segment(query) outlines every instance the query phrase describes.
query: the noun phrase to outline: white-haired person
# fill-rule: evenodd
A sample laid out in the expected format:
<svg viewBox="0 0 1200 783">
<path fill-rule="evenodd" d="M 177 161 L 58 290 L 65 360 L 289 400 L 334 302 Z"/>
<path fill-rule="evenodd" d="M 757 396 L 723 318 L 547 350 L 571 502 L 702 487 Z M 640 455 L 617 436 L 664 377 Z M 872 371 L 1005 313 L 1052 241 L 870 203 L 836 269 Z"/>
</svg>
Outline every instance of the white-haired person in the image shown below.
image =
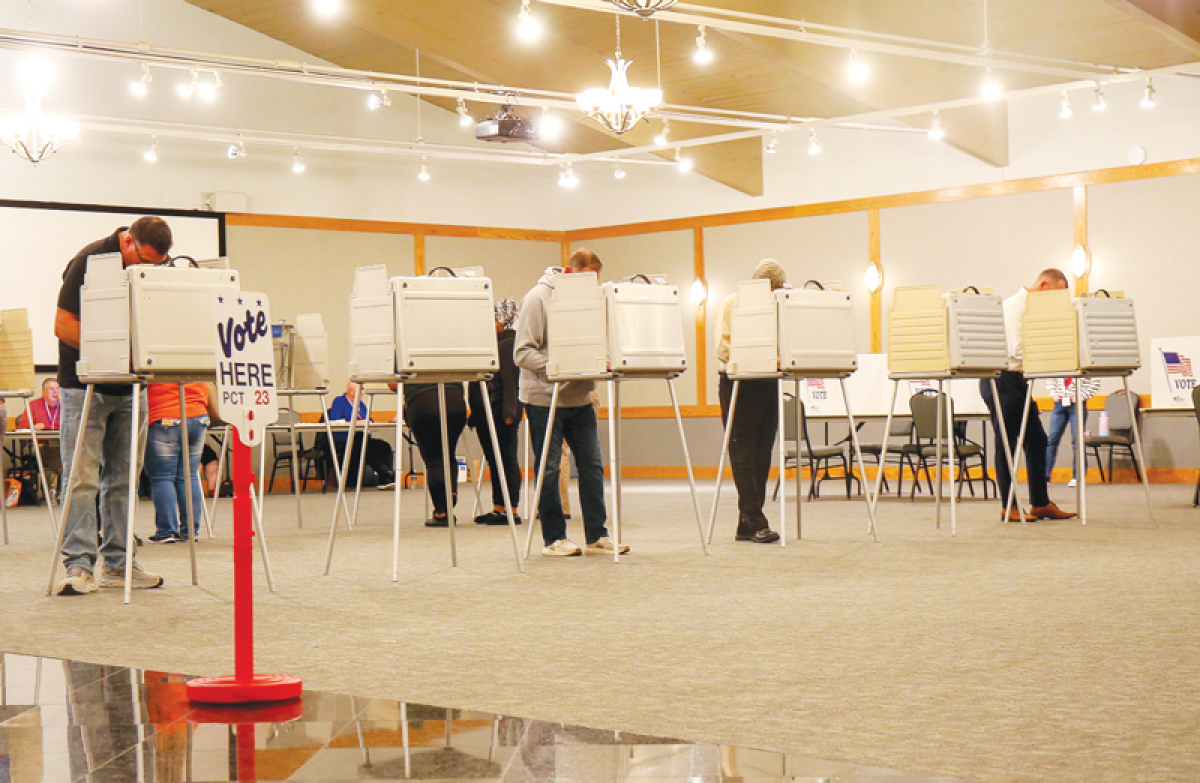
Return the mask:
<svg viewBox="0 0 1200 783">
<path fill-rule="evenodd" d="M 726 366 L 730 356 L 730 331 L 732 308 L 736 297 L 735 293 L 727 296 L 718 309 L 716 333 L 716 353 L 719 363 L 719 396 L 723 423 L 730 428 L 729 457 L 738 496 L 739 517 L 735 540 L 759 543 L 772 543 L 779 540 L 779 534 L 771 529 L 763 511 L 772 457 L 772 449 L 778 429 L 778 405 L 779 383 L 773 379 L 741 380 L 738 403 L 733 422 L 729 423 L 729 411 L 734 383 L 727 375 Z M 763 259 L 755 269 L 751 278 L 769 280 L 773 292 L 787 283 L 786 272 L 775 259 Z"/>
</svg>

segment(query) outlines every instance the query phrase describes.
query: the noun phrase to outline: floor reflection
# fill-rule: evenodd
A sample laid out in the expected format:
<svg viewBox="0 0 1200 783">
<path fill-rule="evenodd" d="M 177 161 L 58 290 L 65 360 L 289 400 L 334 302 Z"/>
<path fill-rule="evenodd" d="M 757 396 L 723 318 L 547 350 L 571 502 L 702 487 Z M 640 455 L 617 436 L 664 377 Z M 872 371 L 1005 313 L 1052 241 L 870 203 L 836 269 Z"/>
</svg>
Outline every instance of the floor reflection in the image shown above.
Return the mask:
<svg viewBox="0 0 1200 783">
<path fill-rule="evenodd" d="M 53 783 L 275 781 L 339 782 L 424 780 L 511 783 L 619 783 L 638 781 L 658 783 L 962 783 L 951 779 L 907 776 L 897 771 L 803 758 L 792 754 L 609 731 L 438 707 L 306 691 L 300 700 L 265 711 L 198 709 L 187 701 L 184 675 L 2 653 L 0 657 L 0 783 Z"/>
</svg>

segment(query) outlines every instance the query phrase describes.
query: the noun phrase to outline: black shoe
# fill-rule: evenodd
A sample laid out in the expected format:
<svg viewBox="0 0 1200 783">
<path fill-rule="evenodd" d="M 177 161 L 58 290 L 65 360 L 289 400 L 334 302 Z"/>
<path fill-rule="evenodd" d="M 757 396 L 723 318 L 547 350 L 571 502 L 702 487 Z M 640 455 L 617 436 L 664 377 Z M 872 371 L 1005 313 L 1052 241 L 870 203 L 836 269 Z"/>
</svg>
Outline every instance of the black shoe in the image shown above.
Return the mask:
<svg viewBox="0 0 1200 783">
<path fill-rule="evenodd" d="M 174 535 L 169 533 L 161 535 L 157 533 L 149 537 L 148 542 L 155 544 L 172 544 L 176 542 L 176 539 Z"/>
<path fill-rule="evenodd" d="M 504 518 L 503 514 L 494 510 L 475 517 L 474 520 L 475 524 L 480 525 L 502 524 L 506 524 L 506 522 L 497 522 L 493 519 L 497 517 Z"/>
<path fill-rule="evenodd" d="M 756 532 L 749 540 L 755 543 L 770 544 L 780 541 L 780 537 L 778 533 L 768 528 L 764 528 Z"/>
<path fill-rule="evenodd" d="M 483 524 L 492 525 L 508 525 L 508 519 L 507 514 L 503 513 L 493 512 L 493 517 Z M 521 525 L 522 521 L 520 516 L 514 513 L 513 516 L 514 525 Z"/>
<path fill-rule="evenodd" d="M 754 525 L 752 520 L 744 512 L 740 512 L 739 517 L 737 530 L 735 536 L 735 540 L 740 541 L 747 541 L 751 540 L 759 528 Z"/>
<path fill-rule="evenodd" d="M 425 527 L 432 527 L 443 528 L 449 526 L 447 516 L 439 517 L 435 516 L 425 521 Z"/>
</svg>

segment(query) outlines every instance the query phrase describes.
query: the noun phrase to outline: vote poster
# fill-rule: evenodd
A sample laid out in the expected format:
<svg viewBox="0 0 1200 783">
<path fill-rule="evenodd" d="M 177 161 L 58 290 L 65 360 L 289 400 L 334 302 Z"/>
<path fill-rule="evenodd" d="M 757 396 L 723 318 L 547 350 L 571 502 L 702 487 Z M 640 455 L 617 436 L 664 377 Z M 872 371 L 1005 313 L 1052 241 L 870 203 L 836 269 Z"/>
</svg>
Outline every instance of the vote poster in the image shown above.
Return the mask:
<svg viewBox="0 0 1200 783">
<path fill-rule="evenodd" d="M 1147 364 L 1151 372 L 1152 408 L 1192 408 L 1192 394 L 1197 384 L 1195 363 L 1200 359 L 1200 337 L 1174 337 L 1151 340 L 1151 355 Z"/>
<path fill-rule="evenodd" d="M 217 362 L 216 382 L 218 415 L 236 428 L 242 442 L 250 446 L 257 446 L 264 440 L 266 427 L 278 419 L 276 384 L 268 297 L 263 293 L 213 291 L 214 338 Z"/>
</svg>

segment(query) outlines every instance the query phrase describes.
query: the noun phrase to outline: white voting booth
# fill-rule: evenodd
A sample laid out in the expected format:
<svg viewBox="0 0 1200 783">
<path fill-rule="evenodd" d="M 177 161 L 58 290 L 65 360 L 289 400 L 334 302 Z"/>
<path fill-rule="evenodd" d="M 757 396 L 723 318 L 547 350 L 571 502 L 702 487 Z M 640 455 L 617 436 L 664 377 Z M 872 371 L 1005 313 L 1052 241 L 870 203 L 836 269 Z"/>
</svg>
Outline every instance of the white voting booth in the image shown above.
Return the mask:
<svg viewBox="0 0 1200 783">
<path fill-rule="evenodd" d="M 793 381 L 796 398 L 797 468 L 796 474 L 797 538 L 801 537 L 802 479 L 800 465 L 802 421 L 801 415 L 802 386 L 807 379 L 837 379 L 865 490 L 866 475 L 858 442 L 857 430 L 845 381 L 858 367 L 852 306 L 849 294 L 810 280 L 802 289 L 783 288 L 772 292 L 770 280 L 760 279 L 739 282 L 730 317 L 730 339 L 727 375 L 734 383 L 719 461 L 715 495 L 710 515 L 707 537 L 710 542 L 713 535 L 724 470 L 741 381 L 757 379 L 776 379 L 779 385 L 779 463 L 781 474 L 786 464 L 786 444 L 783 435 L 784 413 L 784 381 Z M 779 492 L 780 513 L 780 545 L 786 546 L 786 491 Z M 869 533 L 878 541 L 873 506 L 868 502 Z"/>
<path fill-rule="evenodd" d="M 0 310 L 0 402 L 7 398 L 18 398 L 22 400 L 23 409 L 30 426 L 29 432 L 34 452 L 53 536 L 57 536 L 58 527 L 52 497 L 43 463 L 40 444 L 29 407 L 29 400 L 38 395 L 32 351 L 32 335 L 26 309 Z M 0 497 L 0 528 L 4 546 L 9 543 L 7 516 L 7 504 Z M 0 487 L 7 474 L 3 449 L 3 429 L 0 425 Z"/>
<path fill-rule="evenodd" d="M 1120 292 L 1099 291 L 1073 298 L 1067 289 L 1030 293 L 1024 318 L 1023 367 L 1026 378 L 1066 378 L 1121 377 L 1130 412 L 1134 444 L 1142 470 L 1142 480 L 1151 516 L 1153 511 L 1136 410 L 1128 385 L 1128 377 L 1142 365 L 1133 302 Z M 1077 487 L 1080 521 L 1086 525 L 1086 470 L 1080 469 Z M 1076 416 L 1077 463 L 1085 468 L 1083 425 L 1083 416 Z M 1024 405 L 1026 417 L 1032 402 L 1032 383 Z M 1080 384 L 1074 384 L 1076 405 L 1081 405 Z M 1015 480 L 1005 510 L 1015 500 Z M 1025 435 L 1024 425 L 1018 439 L 1018 455 Z"/>
<path fill-rule="evenodd" d="M 62 446 L 74 449 L 73 465 L 77 464 L 96 384 L 132 384 L 133 425 L 130 441 L 130 495 L 127 522 L 127 540 L 132 548 L 136 496 L 139 436 L 136 427 L 141 416 L 140 393 L 147 382 L 180 384 L 180 417 L 186 420 L 186 398 L 182 386 L 189 382 L 210 382 L 216 379 L 217 359 L 213 344 L 213 293 L 237 297 L 240 292 L 239 276 L 224 259 L 205 262 L 203 266 L 170 266 L 136 265 L 125 268 L 120 253 L 90 256 L 81 295 L 81 340 L 77 374 L 86 387 L 78 442 Z M 60 526 L 58 543 L 53 553 L 48 593 L 53 592 L 54 578 L 66 525 Z M 66 520 L 77 482 L 71 478 L 64 497 L 62 515 Z M 186 484 L 186 525 L 193 531 L 191 481 Z M 132 555 L 126 559 L 125 603 L 130 603 Z M 198 584 L 194 535 L 189 536 L 193 584 Z M 260 548 L 271 580 L 261 521 L 256 519 Z M 188 453 L 187 427 L 181 427 L 184 453 Z M 180 264 L 192 260 L 180 256 Z"/>
<path fill-rule="evenodd" d="M 667 284 L 661 276 L 636 275 L 629 279 L 600 284 L 594 271 L 558 275 L 549 303 L 547 315 L 547 377 L 553 384 L 549 418 L 531 504 L 535 511 L 540 499 L 561 384 L 576 380 L 607 381 L 610 405 L 609 426 L 609 456 L 611 479 L 611 517 L 613 522 L 614 562 L 619 562 L 621 539 L 621 382 L 659 379 L 667 382 L 684 457 L 702 549 L 707 553 L 691 461 L 673 380 L 688 370 L 679 287 Z M 526 537 L 526 558 L 531 553 L 534 528 L 532 519 Z"/>
<path fill-rule="evenodd" d="M 398 401 L 395 428 L 397 446 L 402 442 L 403 414 L 403 383 L 436 383 L 438 388 L 446 492 L 452 565 L 457 566 L 457 555 L 449 446 L 447 434 L 445 387 L 446 383 L 485 383 L 499 368 L 491 279 L 481 276 L 478 269 L 445 270 L 451 276 L 437 276 L 438 268 L 425 277 L 403 276 L 389 278 L 383 264 L 356 268 L 354 288 L 350 298 L 350 358 L 348 366 L 351 379 L 362 384 L 397 384 Z M 401 481 L 394 487 L 392 581 L 398 581 Z M 524 571 L 505 481 L 501 478 L 510 531 L 518 568 Z M 335 506 L 327 553 L 325 575 L 330 572 L 340 510 Z M 503 471 L 491 408 L 484 405 L 497 466 Z M 338 503 L 345 496 L 346 470 L 339 477 Z M 353 447 L 355 422 L 351 419 L 346 448 Z M 364 431 L 364 452 L 370 424 L 370 404 Z M 357 392 L 351 406 L 356 415 L 359 401 Z M 359 487 L 365 460 L 360 460 Z"/>
<path fill-rule="evenodd" d="M 944 392 L 957 379 L 989 380 L 995 397 L 995 380 L 1006 367 L 1007 353 L 1002 300 L 988 289 L 972 287 L 943 294 L 938 286 L 911 286 L 895 288 L 892 308 L 889 312 L 888 359 L 889 378 L 894 381 L 892 401 L 884 431 L 883 452 L 880 457 L 881 470 L 877 476 L 873 502 L 877 504 L 882 485 L 882 466 L 886 457 L 892 415 L 901 381 L 936 381 L 938 394 L 945 404 L 938 406 L 937 417 L 935 500 L 937 524 L 940 528 L 942 488 L 942 446 L 949 439 L 941 434 L 954 432 L 953 394 Z M 956 534 L 957 493 L 955 486 L 957 450 L 950 447 L 950 496 L 952 533 Z M 1002 447 L 1012 466 L 1011 452 L 1001 416 Z"/>
</svg>

